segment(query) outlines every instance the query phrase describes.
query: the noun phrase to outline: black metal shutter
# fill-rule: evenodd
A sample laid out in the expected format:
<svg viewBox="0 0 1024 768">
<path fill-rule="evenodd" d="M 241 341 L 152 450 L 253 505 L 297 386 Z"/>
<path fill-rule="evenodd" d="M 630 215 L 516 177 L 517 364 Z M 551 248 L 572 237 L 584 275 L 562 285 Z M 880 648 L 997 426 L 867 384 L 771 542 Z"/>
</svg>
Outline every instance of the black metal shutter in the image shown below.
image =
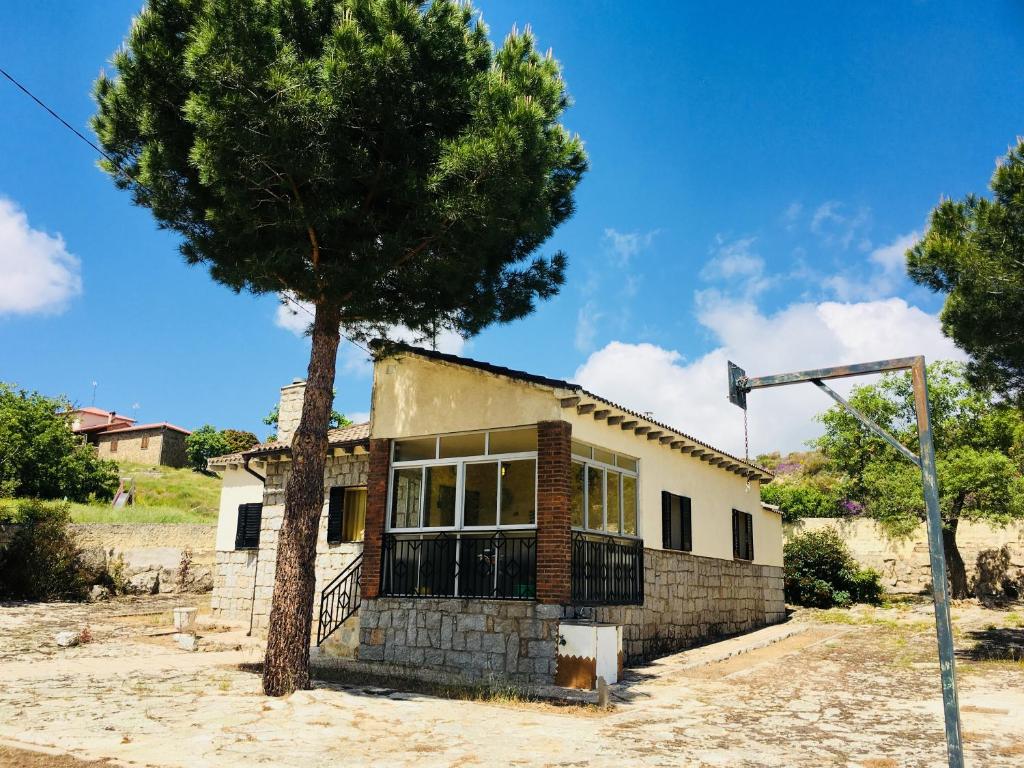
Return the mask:
<svg viewBox="0 0 1024 768">
<path fill-rule="evenodd" d="M 740 535 L 740 531 L 739 512 L 733 509 L 732 514 L 733 551 L 734 558 L 741 558 Z"/>
<path fill-rule="evenodd" d="M 342 541 L 344 510 L 345 491 L 344 487 L 332 487 L 330 491 L 328 511 L 327 538 L 328 543 L 338 543 Z"/>
<path fill-rule="evenodd" d="M 746 559 L 750 560 L 754 560 L 753 540 L 752 521 L 753 519 L 750 513 L 745 514 L 746 532 Z"/>
<path fill-rule="evenodd" d="M 236 549 L 251 549 L 258 548 L 261 522 L 262 503 L 246 503 L 239 506 L 235 545 Z"/>
<path fill-rule="evenodd" d="M 662 491 L 662 544 L 664 549 L 671 549 L 671 494 L 666 491 Z"/>
<path fill-rule="evenodd" d="M 680 497 L 681 535 L 681 549 L 688 552 L 692 551 L 692 519 L 691 510 L 692 506 L 690 497 Z"/>
</svg>

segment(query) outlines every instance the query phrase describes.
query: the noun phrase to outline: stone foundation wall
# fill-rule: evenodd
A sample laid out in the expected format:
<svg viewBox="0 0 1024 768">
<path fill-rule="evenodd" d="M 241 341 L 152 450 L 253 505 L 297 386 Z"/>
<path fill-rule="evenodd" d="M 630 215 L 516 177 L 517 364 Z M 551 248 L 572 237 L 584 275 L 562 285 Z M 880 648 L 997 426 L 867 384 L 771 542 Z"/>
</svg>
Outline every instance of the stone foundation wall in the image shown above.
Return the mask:
<svg viewBox="0 0 1024 768">
<path fill-rule="evenodd" d="M 360 610 L 360 637 L 359 658 L 361 662 L 382 662 L 393 674 L 420 677 L 424 667 L 430 670 L 429 678 L 437 681 L 474 684 L 499 679 L 526 685 L 550 685 L 555 673 L 558 625 L 564 613 L 561 606 L 540 604 L 530 601 L 439 598 L 378 598 L 364 601 Z"/>
<path fill-rule="evenodd" d="M 926 529 L 923 523 L 909 536 L 904 538 L 891 538 L 874 520 L 866 519 L 827 518 L 806 518 L 783 526 L 787 541 L 797 533 L 833 528 L 839 532 L 856 560 L 864 567 L 874 568 L 882 574 L 884 586 L 892 593 L 903 594 L 931 592 L 931 577 Z M 979 594 L 994 594 L 1011 590 L 1024 594 L 1024 523 L 1017 523 L 1003 528 L 993 527 L 983 523 L 961 522 L 957 532 L 958 547 L 965 564 L 969 581 Z"/>
<path fill-rule="evenodd" d="M 643 606 L 611 606 L 577 609 L 574 615 L 623 626 L 623 649 L 629 663 L 633 664 L 717 638 L 741 633 L 785 620 L 783 568 L 692 555 L 682 552 L 645 549 L 645 600 Z"/>
<path fill-rule="evenodd" d="M 212 599 L 213 614 L 236 621 L 251 621 L 253 634 L 264 635 L 267 631 L 276 569 L 277 543 L 284 512 L 284 492 L 290 473 L 291 462 L 268 462 L 262 514 L 259 551 L 232 550 L 217 552 L 217 566 Z M 325 496 L 319 527 L 316 564 L 316 595 L 314 603 L 313 629 L 314 639 L 319 617 L 319 596 L 323 588 L 351 563 L 362 550 L 362 542 L 327 544 L 327 506 L 331 486 L 366 486 L 368 461 L 366 454 L 327 457 L 325 469 Z M 331 648 L 340 655 L 351 653 L 358 641 L 358 633 L 350 627 L 342 627 L 338 638 L 333 638 Z"/>
</svg>

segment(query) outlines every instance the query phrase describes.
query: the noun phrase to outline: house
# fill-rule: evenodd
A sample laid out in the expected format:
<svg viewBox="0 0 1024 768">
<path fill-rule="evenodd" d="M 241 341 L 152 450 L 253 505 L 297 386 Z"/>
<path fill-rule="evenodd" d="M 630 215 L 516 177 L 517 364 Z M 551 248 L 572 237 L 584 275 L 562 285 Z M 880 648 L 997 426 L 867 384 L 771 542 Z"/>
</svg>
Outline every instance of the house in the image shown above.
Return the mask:
<svg viewBox="0 0 1024 768">
<path fill-rule="evenodd" d="M 72 430 L 83 437 L 87 443 L 96 446 L 97 453 L 102 458 L 123 462 L 180 467 L 186 465 L 185 438 L 191 433 L 187 430 L 166 422 L 136 425 L 136 420 L 94 407 L 82 407 L 71 412 Z"/>
<path fill-rule="evenodd" d="M 379 350 L 374 366 L 370 422 L 331 431 L 316 563 L 317 597 L 312 640 L 323 654 L 356 655 L 360 663 L 393 672 L 469 681 L 500 677 L 528 685 L 594 679 L 600 660 L 567 655 L 582 635 L 608 631 L 618 666 L 783 620 L 782 520 L 777 511 L 760 505 L 759 484 L 772 476 L 765 470 L 571 383 L 404 345 Z M 302 381 L 282 388 L 279 441 L 209 462 L 224 473 L 213 606 L 216 615 L 249 621 L 254 633 L 266 632 L 290 457 L 288 445 L 301 409 Z"/>
</svg>

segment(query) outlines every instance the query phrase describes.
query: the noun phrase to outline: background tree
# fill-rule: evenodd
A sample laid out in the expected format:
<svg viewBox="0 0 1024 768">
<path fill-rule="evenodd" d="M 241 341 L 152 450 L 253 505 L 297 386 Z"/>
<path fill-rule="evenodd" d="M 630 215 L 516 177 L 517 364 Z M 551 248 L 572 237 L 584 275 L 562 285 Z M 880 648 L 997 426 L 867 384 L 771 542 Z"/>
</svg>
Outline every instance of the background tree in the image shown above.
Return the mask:
<svg viewBox="0 0 1024 768">
<path fill-rule="evenodd" d="M 996 398 L 992 391 L 976 390 L 967 382 L 963 365 L 939 361 L 928 367 L 933 436 L 936 448 L 944 547 L 953 597 L 962 598 L 970 593 L 965 568 L 955 540 L 960 520 L 983 520 L 999 525 L 1024 517 L 1024 484 L 1019 463 L 1013 458 L 1022 423 L 1019 410 Z M 849 498 L 864 504 L 867 513 L 895 534 L 907 533 L 926 517 L 919 471 L 883 441 L 867 431 L 847 412 L 836 405 L 821 416 L 826 431 L 817 444 L 832 464 L 849 478 Z M 877 384 L 855 387 L 850 402 L 916 453 L 918 448 L 912 384 L 909 374 L 885 375 Z"/>
<path fill-rule="evenodd" d="M 967 368 L 973 381 L 1011 396 L 1019 403 L 1024 399 L 1024 274 L 1024 140 L 1019 140 L 1006 157 L 1000 160 L 990 183 L 992 200 L 970 195 L 962 201 L 945 200 L 932 212 L 925 237 L 908 252 L 908 273 L 915 282 L 948 294 L 941 315 L 943 331 L 974 358 Z"/>
<path fill-rule="evenodd" d="M 115 77 L 101 76 L 94 89 L 99 108 L 92 125 L 111 160 L 104 167 L 138 204 L 151 208 L 160 225 L 182 234 L 185 260 L 208 265 L 212 276 L 235 290 L 284 293 L 315 306 L 303 413 L 292 441 L 292 473 L 287 487 L 264 669 L 264 691 L 277 696 L 308 685 L 308 654 L 315 580 L 313 568 L 339 332 L 369 336 L 397 323 L 425 336 L 447 328 L 471 336 L 493 322 L 507 322 L 531 313 L 537 299 L 553 296 L 564 279 L 565 255 L 535 256 L 538 249 L 574 209 L 573 192 L 587 165 L 582 143 L 557 122 L 570 103 L 557 61 L 536 51 L 531 33 L 513 31 L 496 50 L 470 4 L 448 0 L 249 0 L 151 0 L 136 18 L 124 46 L 114 55 Z"/>
<path fill-rule="evenodd" d="M 90 498 L 111 499 L 119 484 L 118 466 L 113 462 L 98 459 L 94 448 L 72 432 L 69 401 L 47 397 L 37 392 L 28 392 L 0 382 L 0 496 L 29 497 L 44 499 L 67 499 L 78 502 L 88 502 Z"/>
<path fill-rule="evenodd" d="M 263 423 L 274 428 L 274 434 L 268 436 L 268 441 L 272 441 L 276 440 L 276 433 L 278 428 L 279 418 L 279 405 L 275 404 L 274 406 L 263 419 Z M 328 429 L 336 429 L 351 425 L 353 422 L 340 412 L 332 408 L 328 425 Z"/>
<path fill-rule="evenodd" d="M 231 453 L 245 451 L 260 443 L 258 438 L 253 432 L 231 429 L 222 429 L 221 434 L 227 446 L 227 452 Z"/>
<path fill-rule="evenodd" d="M 231 429 L 218 430 L 212 425 L 206 424 L 191 433 L 185 440 L 186 456 L 189 464 L 195 471 L 205 471 L 207 467 L 207 460 L 213 457 L 244 451 L 259 443 L 258 437 L 250 432 Z"/>
</svg>

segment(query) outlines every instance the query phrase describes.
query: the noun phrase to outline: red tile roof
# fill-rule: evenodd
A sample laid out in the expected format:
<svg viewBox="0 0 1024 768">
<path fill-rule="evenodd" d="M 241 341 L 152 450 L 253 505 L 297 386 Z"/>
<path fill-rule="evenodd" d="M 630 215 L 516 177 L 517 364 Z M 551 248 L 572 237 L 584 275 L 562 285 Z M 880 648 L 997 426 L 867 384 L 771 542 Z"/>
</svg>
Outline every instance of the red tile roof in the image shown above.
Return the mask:
<svg viewBox="0 0 1024 768">
<path fill-rule="evenodd" d="M 328 443 L 330 447 L 343 447 L 368 444 L 369 436 L 369 422 L 364 422 L 328 431 Z M 222 465 L 242 462 L 246 455 L 251 456 L 281 452 L 290 451 L 290 444 L 275 441 L 263 442 L 245 451 L 208 458 L 208 465 L 213 464 Z"/>
<path fill-rule="evenodd" d="M 153 423 L 129 426 L 118 426 L 118 424 L 108 425 L 110 428 L 105 430 L 104 434 L 118 434 L 126 432 L 162 428 L 178 432 L 188 435 L 192 433 L 188 430 L 166 422 Z"/>
</svg>

